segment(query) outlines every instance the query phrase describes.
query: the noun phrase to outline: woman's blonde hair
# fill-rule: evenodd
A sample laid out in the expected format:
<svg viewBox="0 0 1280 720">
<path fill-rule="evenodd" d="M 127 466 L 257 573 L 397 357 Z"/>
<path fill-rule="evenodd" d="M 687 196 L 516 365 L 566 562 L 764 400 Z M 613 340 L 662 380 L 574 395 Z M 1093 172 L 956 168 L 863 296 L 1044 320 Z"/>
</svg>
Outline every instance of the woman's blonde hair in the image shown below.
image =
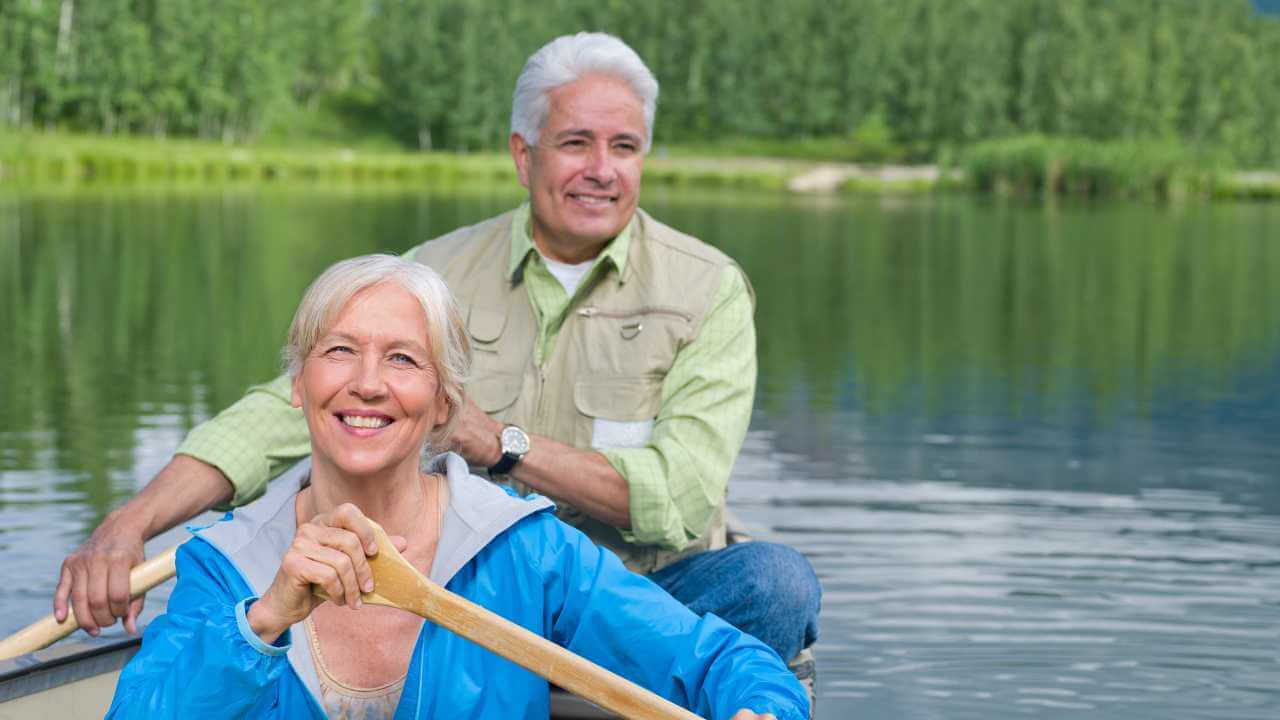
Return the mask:
<svg viewBox="0 0 1280 720">
<path fill-rule="evenodd" d="M 304 362 L 350 300 L 363 290 L 385 283 L 397 285 L 415 297 L 421 305 L 427 322 L 427 352 L 449 407 L 448 419 L 433 432 L 429 441 L 434 445 L 444 441 L 455 426 L 466 398 L 465 385 L 470 371 L 471 351 L 469 338 L 454 299 L 440 275 L 425 265 L 392 255 L 374 254 L 347 259 L 330 266 L 307 289 L 291 323 L 283 353 L 285 368 L 290 377 L 295 377 L 301 372 Z"/>
</svg>

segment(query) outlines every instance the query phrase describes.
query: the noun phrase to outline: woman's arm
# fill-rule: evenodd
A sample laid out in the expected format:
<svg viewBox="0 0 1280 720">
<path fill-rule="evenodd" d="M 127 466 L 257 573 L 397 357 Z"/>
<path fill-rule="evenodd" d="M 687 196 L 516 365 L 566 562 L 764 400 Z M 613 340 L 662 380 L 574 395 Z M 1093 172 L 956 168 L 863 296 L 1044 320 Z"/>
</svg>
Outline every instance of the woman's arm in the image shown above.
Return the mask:
<svg viewBox="0 0 1280 720">
<path fill-rule="evenodd" d="M 122 671 L 107 718 L 236 718 L 261 715 L 272 702 L 276 684 L 288 666 L 285 656 L 289 646 L 288 633 L 269 646 L 247 630 L 242 607 L 252 594 L 228 563 L 210 545 L 197 538 L 181 546 L 177 554 L 178 584 L 169 599 L 166 613 L 147 626 L 141 649 Z"/>
<path fill-rule="evenodd" d="M 776 654 L 764 644 L 713 615 L 699 617 L 647 579 L 626 569 L 614 554 L 593 544 L 584 534 L 545 514 L 524 521 L 538 526 L 542 537 L 529 544 L 530 559 L 543 573 L 551 640 L 705 717 L 728 720 L 744 707 L 758 713 L 771 713 L 781 720 L 806 720 L 809 712 L 807 694 Z"/>
</svg>

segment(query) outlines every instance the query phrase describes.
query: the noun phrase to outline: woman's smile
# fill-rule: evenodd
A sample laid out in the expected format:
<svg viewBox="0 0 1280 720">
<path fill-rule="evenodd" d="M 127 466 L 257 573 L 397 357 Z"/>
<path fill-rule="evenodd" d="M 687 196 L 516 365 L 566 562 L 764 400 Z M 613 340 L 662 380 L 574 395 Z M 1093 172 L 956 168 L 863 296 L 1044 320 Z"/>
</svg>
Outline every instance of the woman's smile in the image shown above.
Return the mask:
<svg viewBox="0 0 1280 720">
<path fill-rule="evenodd" d="M 334 415 L 342 424 L 354 434 L 362 436 L 371 435 L 393 423 L 394 419 L 384 414 L 360 411 L 340 411 Z"/>
</svg>

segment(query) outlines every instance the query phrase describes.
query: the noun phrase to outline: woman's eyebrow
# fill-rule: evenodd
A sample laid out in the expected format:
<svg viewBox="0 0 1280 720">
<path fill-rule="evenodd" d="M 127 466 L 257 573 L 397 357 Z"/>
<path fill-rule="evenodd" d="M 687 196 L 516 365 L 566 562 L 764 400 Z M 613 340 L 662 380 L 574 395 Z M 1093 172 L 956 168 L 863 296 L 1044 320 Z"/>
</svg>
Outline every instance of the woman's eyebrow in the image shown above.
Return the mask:
<svg viewBox="0 0 1280 720">
<path fill-rule="evenodd" d="M 425 347 L 416 341 L 394 341 L 388 345 L 388 349 L 407 349 L 421 354 L 426 355 L 427 351 Z"/>
</svg>

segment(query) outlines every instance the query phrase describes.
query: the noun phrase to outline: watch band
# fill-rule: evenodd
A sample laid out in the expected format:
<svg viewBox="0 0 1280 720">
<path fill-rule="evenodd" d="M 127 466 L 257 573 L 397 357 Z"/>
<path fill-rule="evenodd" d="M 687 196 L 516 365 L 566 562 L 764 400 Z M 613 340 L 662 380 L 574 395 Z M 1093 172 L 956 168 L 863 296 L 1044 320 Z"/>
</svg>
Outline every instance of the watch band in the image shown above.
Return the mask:
<svg viewBox="0 0 1280 720">
<path fill-rule="evenodd" d="M 489 467 L 488 471 L 491 475 L 496 474 L 507 474 L 522 457 L 511 453 L 504 453 L 499 461 L 495 464 Z"/>
</svg>

